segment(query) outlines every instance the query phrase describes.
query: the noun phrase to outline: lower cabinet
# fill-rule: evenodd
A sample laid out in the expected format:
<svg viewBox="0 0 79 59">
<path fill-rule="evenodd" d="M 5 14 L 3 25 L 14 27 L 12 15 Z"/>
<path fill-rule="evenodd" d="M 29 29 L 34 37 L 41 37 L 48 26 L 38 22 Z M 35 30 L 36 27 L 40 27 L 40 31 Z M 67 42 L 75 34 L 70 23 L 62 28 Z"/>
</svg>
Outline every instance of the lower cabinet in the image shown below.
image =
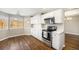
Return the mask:
<svg viewBox="0 0 79 59">
<path fill-rule="evenodd" d="M 37 39 L 42 40 L 42 29 L 41 28 L 37 30 Z"/>
<path fill-rule="evenodd" d="M 42 29 L 40 28 L 34 28 L 32 29 L 31 30 L 31 35 L 40 40 L 42 39 Z"/>
<path fill-rule="evenodd" d="M 52 47 L 58 50 L 62 50 L 63 49 L 65 40 L 64 39 L 64 32 L 60 33 L 52 33 Z"/>
</svg>

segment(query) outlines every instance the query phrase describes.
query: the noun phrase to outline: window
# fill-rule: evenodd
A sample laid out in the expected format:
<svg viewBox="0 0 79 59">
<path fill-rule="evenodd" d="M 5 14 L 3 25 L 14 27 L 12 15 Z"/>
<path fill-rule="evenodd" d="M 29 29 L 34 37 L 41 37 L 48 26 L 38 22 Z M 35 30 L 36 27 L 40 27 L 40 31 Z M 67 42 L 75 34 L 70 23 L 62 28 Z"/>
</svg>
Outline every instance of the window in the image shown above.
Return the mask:
<svg viewBox="0 0 79 59">
<path fill-rule="evenodd" d="M 1 18 L 0 21 L 0 29 L 3 29 L 5 26 L 5 24 L 3 20 Z"/>
<path fill-rule="evenodd" d="M 21 28 L 23 28 L 23 20 L 17 19 L 13 19 L 12 21 L 11 19 L 11 23 L 10 27 L 14 29 Z"/>
</svg>

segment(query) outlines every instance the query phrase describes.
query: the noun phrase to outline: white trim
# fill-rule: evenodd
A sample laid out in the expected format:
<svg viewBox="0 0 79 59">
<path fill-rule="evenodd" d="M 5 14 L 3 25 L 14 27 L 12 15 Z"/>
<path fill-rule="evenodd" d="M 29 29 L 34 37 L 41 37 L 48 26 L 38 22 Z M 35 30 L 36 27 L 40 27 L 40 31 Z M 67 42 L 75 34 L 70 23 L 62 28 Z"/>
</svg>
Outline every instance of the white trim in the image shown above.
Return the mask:
<svg viewBox="0 0 79 59">
<path fill-rule="evenodd" d="M 73 33 L 65 32 L 68 34 L 79 35 L 78 33 Z"/>
<path fill-rule="evenodd" d="M 5 39 L 17 36 L 26 35 L 24 34 L 18 34 L 20 35 L 9 36 L 4 38 L 0 40 L 1 41 L 5 40 Z"/>
</svg>

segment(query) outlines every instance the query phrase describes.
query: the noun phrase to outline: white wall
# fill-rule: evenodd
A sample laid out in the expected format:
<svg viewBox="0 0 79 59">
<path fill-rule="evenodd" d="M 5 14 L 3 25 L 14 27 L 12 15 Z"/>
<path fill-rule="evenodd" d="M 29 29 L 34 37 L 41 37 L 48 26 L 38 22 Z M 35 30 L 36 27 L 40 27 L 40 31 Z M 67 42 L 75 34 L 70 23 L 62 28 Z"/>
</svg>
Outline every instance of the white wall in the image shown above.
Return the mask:
<svg viewBox="0 0 79 59">
<path fill-rule="evenodd" d="M 71 20 L 67 20 L 66 18 L 65 22 L 65 33 L 74 34 L 75 35 L 79 35 L 79 16 L 72 16 L 72 19 Z"/>
<path fill-rule="evenodd" d="M 11 29 L 7 31 L 7 36 L 10 37 L 15 36 L 24 35 L 24 30 L 22 29 Z"/>
<path fill-rule="evenodd" d="M 25 17 L 24 20 L 24 34 L 27 35 L 31 35 L 31 22 L 30 17 Z"/>
</svg>

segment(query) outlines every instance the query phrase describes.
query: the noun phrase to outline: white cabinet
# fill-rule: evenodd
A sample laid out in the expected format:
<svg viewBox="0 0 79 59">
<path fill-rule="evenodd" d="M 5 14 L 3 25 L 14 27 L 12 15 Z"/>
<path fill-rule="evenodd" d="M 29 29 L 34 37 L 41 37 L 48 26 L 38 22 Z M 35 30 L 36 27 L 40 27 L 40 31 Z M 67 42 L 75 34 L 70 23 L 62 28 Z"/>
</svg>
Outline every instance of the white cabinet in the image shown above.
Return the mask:
<svg viewBox="0 0 79 59">
<path fill-rule="evenodd" d="M 45 18 L 55 17 L 55 23 L 63 23 L 64 21 L 63 22 L 64 18 L 64 11 L 61 9 L 47 13 L 43 15 L 42 16 L 43 21 Z"/>
<path fill-rule="evenodd" d="M 54 11 L 52 12 L 47 13 L 41 16 L 44 18 L 49 18 L 54 16 Z"/>
<path fill-rule="evenodd" d="M 49 12 L 51 13 L 47 13 L 41 16 L 41 23 L 44 24 L 45 24 L 45 23 L 44 19 L 47 18 L 53 17 L 54 13 L 55 12 Z"/>
<path fill-rule="evenodd" d="M 42 33 L 42 31 L 41 24 L 39 23 L 34 23 L 33 26 L 33 28 L 31 28 L 31 35 L 32 35 L 38 39 L 41 39 L 42 35 L 41 37 Z"/>
<path fill-rule="evenodd" d="M 53 15 L 55 18 L 55 23 L 63 23 L 64 21 L 63 22 L 64 18 L 64 11 L 62 10 L 56 10 L 58 11 L 54 11 L 54 15 Z"/>
<path fill-rule="evenodd" d="M 31 24 L 40 24 L 41 15 L 40 17 L 40 15 L 36 15 L 32 17 L 31 20 Z"/>
<path fill-rule="evenodd" d="M 41 15 L 41 24 L 45 24 L 44 17 L 46 15 Z"/>
<path fill-rule="evenodd" d="M 41 15 L 39 14 L 34 16 L 31 18 L 31 24 L 33 24 L 33 28 L 31 28 L 31 35 L 32 35 L 38 39 L 41 39 L 42 30 L 41 25 Z"/>
<path fill-rule="evenodd" d="M 40 29 L 37 29 L 37 37 L 40 41 L 42 38 L 42 28 L 38 28 Z"/>
<path fill-rule="evenodd" d="M 31 19 L 31 24 L 35 24 L 37 22 L 36 19 L 35 20 L 33 16 Z"/>
<path fill-rule="evenodd" d="M 32 35 L 38 39 L 41 39 L 42 38 L 41 34 L 42 36 L 42 29 L 40 28 L 34 28 L 32 29 L 31 30 L 31 35 Z"/>
<path fill-rule="evenodd" d="M 52 35 L 52 47 L 58 50 L 59 50 L 63 49 L 64 45 L 64 40 L 65 42 L 64 37 L 64 32 L 60 33 L 53 32 Z"/>
</svg>

